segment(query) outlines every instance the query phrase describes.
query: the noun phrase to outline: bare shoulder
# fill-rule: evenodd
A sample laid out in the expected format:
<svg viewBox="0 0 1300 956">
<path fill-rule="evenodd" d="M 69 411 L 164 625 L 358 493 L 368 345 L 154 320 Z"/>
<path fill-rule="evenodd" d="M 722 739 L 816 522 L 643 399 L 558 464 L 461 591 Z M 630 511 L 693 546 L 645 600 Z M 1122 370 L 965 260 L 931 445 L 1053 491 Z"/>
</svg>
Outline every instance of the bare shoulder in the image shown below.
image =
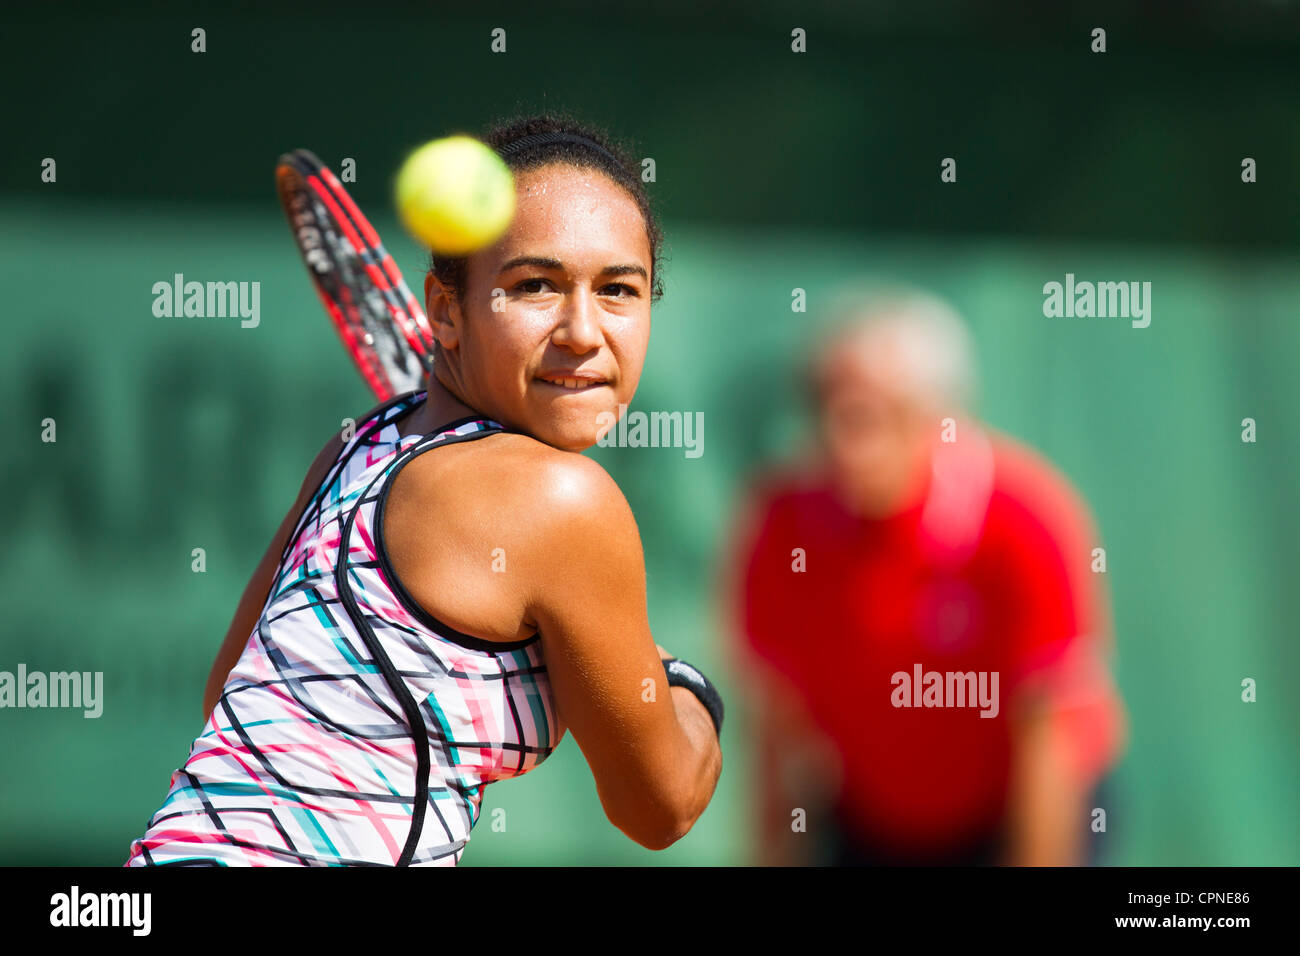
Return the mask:
<svg viewBox="0 0 1300 956">
<path fill-rule="evenodd" d="M 496 433 L 431 448 L 412 459 L 394 480 L 388 499 L 382 536 L 396 572 L 427 612 L 462 632 L 494 640 L 517 640 L 540 629 L 549 609 L 562 604 L 599 604 L 603 595 L 635 595 L 644 575 L 639 536 L 630 509 L 614 481 L 599 464 L 579 454 L 561 451 L 516 433 Z"/>
<path fill-rule="evenodd" d="M 562 451 L 519 433 L 502 433 L 480 440 L 465 442 L 421 456 L 429 466 L 419 469 L 422 494 L 436 495 L 444 506 L 475 513 L 483 520 L 493 513 L 503 520 L 542 535 L 578 525 L 594 529 L 613 524 L 617 528 L 632 520 L 630 508 L 617 484 L 599 463 L 578 453 Z"/>
</svg>

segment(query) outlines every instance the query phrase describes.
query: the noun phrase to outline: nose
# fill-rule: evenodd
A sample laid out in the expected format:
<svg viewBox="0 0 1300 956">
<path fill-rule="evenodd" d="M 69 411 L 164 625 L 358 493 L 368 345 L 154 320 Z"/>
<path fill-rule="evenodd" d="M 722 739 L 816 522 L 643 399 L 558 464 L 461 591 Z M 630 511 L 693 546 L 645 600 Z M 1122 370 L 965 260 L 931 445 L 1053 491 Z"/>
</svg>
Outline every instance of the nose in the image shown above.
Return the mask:
<svg viewBox="0 0 1300 956">
<path fill-rule="evenodd" d="M 581 291 L 569 297 L 563 309 L 560 321 L 552 334 L 552 341 L 557 345 L 568 349 L 579 355 L 585 354 L 600 347 L 603 337 L 598 308 L 590 291 Z"/>
</svg>

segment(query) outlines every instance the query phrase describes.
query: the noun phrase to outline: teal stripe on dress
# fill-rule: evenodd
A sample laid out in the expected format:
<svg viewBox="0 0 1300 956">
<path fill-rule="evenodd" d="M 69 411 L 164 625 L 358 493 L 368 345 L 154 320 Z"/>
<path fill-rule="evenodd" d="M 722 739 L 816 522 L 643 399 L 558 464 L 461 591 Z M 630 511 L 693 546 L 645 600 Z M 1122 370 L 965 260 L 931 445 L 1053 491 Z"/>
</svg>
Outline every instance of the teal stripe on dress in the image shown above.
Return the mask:
<svg viewBox="0 0 1300 956">
<path fill-rule="evenodd" d="M 349 642 L 344 639 L 335 637 L 332 642 L 341 655 L 360 672 L 369 673 L 375 673 L 379 670 L 374 663 L 366 664 L 359 660 L 352 652 Z M 331 626 L 329 621 L 324 617 L 323 609 L 318 606 L 314 609 L 324 625 Z"/>
<path fill-rule="evenodd" d="M 315 814 L 300 807 L 289 807 L 290 811 L 306 833 L 316 851 L 328 853 L 337 859 L 340 855 L 316 819 Z"/>
<path fill-rule="evenodd" d="M 520 674 L 519 679 L 533 716 L 536 730 L 535 745 L 544 749 L 550 748 L 550 725 L 538 680 L 538 674 Z M 526 649 L 520 649 L 519 653 L 524 659 L 521 666 L 536 667 Z M 529 743 L 526 739 L 523 743 Z"/>
<path fill-rule="evenodd" d="M 436 691 L 426 696 L 425 700 L 435 715 L 441 732 L 441 738 L 448 748 L 450 759 L 453 765 L 459 765 L 461 761 L 458 753 L 459 749 L 453 740 L 450 724 L 437 700 Z"/>
<path fill-rule="evenodd" d="M 396 796 L 400 795 L 398 791 L 391 783 L 381 769 L 369 755 L 365 755 L 365 759 L 374 772 L 387 788 L 392 795 Z M 406 803 L 399 804 L 409 817 L 413 811 L 413 806 Z"/>
</svg>

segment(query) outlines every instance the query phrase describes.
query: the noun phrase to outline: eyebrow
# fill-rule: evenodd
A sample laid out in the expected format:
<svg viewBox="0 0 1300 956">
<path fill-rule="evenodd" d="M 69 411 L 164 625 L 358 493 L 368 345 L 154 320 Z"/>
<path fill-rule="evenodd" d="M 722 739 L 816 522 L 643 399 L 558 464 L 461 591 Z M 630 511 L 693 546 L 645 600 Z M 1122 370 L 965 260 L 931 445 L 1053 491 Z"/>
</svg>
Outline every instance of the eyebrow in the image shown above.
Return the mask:
<svg viewBox="0 0 1300 956">
<path fill-rule="evenodd" d="M 560 260 L 550 257 L 527 255 L 519 255 L 507 261 L 500 267 L 499 272 L 504 272 L 515 267 L 529 265 L 550 270 L 563 271 L 565 267 Z M 600 274 L 617 276 L 635 274 L 648 281 L 648 274 L 642 266 L 635 264 L 618 264 L 608 266 L 602 269 Z"/>
</svg>

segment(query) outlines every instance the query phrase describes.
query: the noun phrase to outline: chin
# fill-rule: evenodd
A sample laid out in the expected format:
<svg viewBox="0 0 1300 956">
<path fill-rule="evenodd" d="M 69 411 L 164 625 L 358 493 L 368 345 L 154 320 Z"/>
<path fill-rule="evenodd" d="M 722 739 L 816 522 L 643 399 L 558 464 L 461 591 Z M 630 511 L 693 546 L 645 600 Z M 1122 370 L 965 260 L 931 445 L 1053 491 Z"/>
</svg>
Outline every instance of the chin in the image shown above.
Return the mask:
<svg viewBox="0 0 1300 956">
<path fill-rule="evenodd" d="M 595 444 L 597 440 L 597 430 L 593 427 L 548 419 L 542 421 L 520 422 L 513 430 L 521 431 L 539 442 L 564 451 L 580 452 Z"/>
<path fill-rule="evenodd" d="M 860 480 L 854 481 L 850 476 L 836 475 L 835 487 L 842 503 L 852 512 L 860 516 L 875 519 L 889 516 L 896 508 L 897 496 L 888 489 Z"/>
<path fill-rule="evenodd" d="M 573 407 L 560 409 L 551 406 L 537 410 L 528 432 L 539 441 L 565 451 L 580 452 L 597 444 L 603 427 L 604 415 L 618 419 L 615 408 L 593 407 L 581 410 Z"/>
<path fill-rule="evenodd" d="M 581 452 L 596 444 L 598 435 L 593 431 L 560 429 L 552 436 L 546 440 L 546 443 L 564 451 Z"/>
</svg>

